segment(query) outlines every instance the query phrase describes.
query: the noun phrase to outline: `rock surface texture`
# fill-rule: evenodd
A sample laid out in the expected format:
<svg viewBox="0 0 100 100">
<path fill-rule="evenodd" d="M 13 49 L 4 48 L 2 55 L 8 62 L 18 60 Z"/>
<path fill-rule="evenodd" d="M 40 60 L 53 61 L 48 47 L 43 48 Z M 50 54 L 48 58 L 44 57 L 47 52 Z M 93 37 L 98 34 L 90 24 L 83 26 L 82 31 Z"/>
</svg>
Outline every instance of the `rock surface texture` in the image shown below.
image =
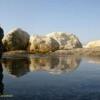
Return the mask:
<svg viewBox="0 0 100 100">
<path fill-rule="evenodd" d="M 39 53 L 37 52 L 42 53 L 51 52 L 59 49 L 59 45 L 57 41 L 54 39 L 49 37 L 43 36 L 31 36 L 30 38 L 28 50 L 33 53 Z"/>
<path fill-rule="evenodd" d="M 98 48 L 99 47 L 100 49 L 100 40 L 95 40 L 97 41 L 92 41 L 88 43 L 83 47 L 85 48 Z"/>
<path fill-rule="evenodd" d="M 62 50 L 67 49 L 80 48 L 82 47 L 82 45 L 78 38 L 74 35 L 72 34 L 60 32 L 53 32 L 47 35 L 47 36 L 52 38 L 56 40 L 59 44 L 59 49 L 64 49 Z"/>
<path fill-rule="evenodd" d="M 16 28 L 7 33 L 7 35 L 5 35 L 2 41 L 4 46 L 7 51 L 16 50 L 26 50 L 29 40 L 29 36 L 30 37 L 28 33 L 19 28 Z"/>
</svg>

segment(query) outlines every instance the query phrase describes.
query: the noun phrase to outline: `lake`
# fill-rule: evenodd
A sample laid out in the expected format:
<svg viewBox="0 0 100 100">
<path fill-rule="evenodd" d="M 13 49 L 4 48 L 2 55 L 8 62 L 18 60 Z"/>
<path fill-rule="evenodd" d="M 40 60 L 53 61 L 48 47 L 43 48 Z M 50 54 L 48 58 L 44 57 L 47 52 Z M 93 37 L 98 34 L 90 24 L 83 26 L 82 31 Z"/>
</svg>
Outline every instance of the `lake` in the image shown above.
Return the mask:
<svg viewBox="0 0 100 100">
<path fill-rule="evenodd" d="M 37 56 L 31 55 L 26 58 L 4 58 L 1 60 L 0 67 L 0 94 L 1 92 L 0 100 L 2 99 L 5 100 L 100 100 L 100 57 L 86 57 L 66 56 Z"/>
</svg>

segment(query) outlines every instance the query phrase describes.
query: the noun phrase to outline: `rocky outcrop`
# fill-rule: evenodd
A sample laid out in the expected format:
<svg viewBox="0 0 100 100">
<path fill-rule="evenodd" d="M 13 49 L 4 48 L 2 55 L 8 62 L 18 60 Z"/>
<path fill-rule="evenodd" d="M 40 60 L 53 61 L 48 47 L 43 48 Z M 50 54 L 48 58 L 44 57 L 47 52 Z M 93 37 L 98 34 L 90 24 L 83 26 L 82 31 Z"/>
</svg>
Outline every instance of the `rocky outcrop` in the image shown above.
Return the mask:
<svg viewBox="0 0 100 100">
<path fill-rule="evenodd" d="M 49 34 L 45 36 L 32 36 L 30 37 L 28 33 L 19 28 L 15 28 L 17 29 L 14 29 L 6 34 L 3 39 L 2 41 L 6 51 L 22 50 L 26 50 L 30 52 L 28 53 L 45 53 L 52 52 L 58 50 L 69 50 L 75 48 L 82 48 L 82 44 L 81 43 L 77 37 L 75 35 L 61 32 L 54 32 Z"/>
<path fill-rule="evenodd" d="M 92 41 L 88 43 L 83 47 L 85 48 L 98 48 L 99 47 L 100 49 L 100 40 L 95 40 L 97 41 Z"/>
<path fill-rule="evenodd" d="M 59 49 L 59 45 L 57 41 L 54 39 L 49 37 L 43 36 L 31 36 L 30 39 L 29 43 L 28 50 L 29 51 L 32 53 L 42 53 L 51 52 Z"/>
<path fill-rule="evenodd" d="M 58 32 L 53 32 L 51 33 L 46 36 L 51 37 L 54 39 L 58 42 L 60 46 L 59 45 L 59 49 L 64 49 L 62 50 L 67 49 L 80 48 L 82 47 L 82 45 L 80 41 L 79 40 L 75 35 L 66 33 Z"/>
<path fill-rule="evenodd" d="M 29 34 L 21 29 L 20 28 L 16 28 L 7 33 L 7 35 L 5 35 L 2 41 L 4 46 L 7 51 L 16 50 L 26 50 L 29 40 Z"/>
</svg>

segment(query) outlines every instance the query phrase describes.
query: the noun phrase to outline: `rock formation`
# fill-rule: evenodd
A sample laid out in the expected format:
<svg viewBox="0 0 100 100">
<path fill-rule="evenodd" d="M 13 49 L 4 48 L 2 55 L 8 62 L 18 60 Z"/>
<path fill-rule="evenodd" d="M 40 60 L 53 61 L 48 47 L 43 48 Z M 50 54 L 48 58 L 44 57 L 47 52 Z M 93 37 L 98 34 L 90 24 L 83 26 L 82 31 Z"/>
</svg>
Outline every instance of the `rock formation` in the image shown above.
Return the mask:
<svg viewBox="0 0 100 100">
<path fill-rule="evenodd" d="M 29 40 L 29 36 L 28 33 L 19 28 L 16 28 L 7 33 L 7 35 L 5 35 L 2 41 L 3 41 L 3 44 L 5 48 L 7 51 L 16 50 L 26 50 Z"/>
<path fill-rule="evenodd" d="M 45 36 L 39 36 L 35 35 L 33 36 L 29 36 L 29 34 L 21 29 L 20 28 L 16 28 L 6 34 L 3 39 L 2 41 L 6 51 L 24 50 L 26 50 L 30 52 L 31 53 L 45 53 L 52 52 L 58 50 L 70 50 L 74 48 L 82 48 L 82 44 L 81 43 L 77 37 L 75 35 L 61 32 L 53 32 Z"/>
<path fill-rule="evenodd" d="M 95 40 L 97 41 L 92 41 L 87 43 L 84 47 L 85 48 L 98 48 L 99 47 L 100 49 L 100 40 Z"/>
<path fill-rule="evenodd" d="M 59 45 L 59 49 L 64 49 L 62 50 L 67 49 L 80 48 L 82 47 L 82 45 L 80 41 L 79 40 L 75 35 L 61 32 L 53 32 L 51 33 L 46 36 L 51 37 L 54 39 L 58 42 L 60 46 Z"/>
<path fill-rule="evenodd" d="M 51 52 L 57 50 L 58 50 L 59 46 L 58 42 L 52 38 L 44 36 L 31 36 L 30 38 L 28 50 L 33 53 L 42 53 Z"/>
</svg>

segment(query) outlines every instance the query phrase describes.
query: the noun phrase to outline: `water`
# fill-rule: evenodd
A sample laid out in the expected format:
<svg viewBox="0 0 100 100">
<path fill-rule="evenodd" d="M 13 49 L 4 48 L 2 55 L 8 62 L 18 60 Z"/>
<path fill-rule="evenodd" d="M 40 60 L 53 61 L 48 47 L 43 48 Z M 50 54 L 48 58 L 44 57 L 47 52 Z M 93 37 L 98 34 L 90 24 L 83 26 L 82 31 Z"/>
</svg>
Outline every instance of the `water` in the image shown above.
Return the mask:
<svg viewBox="0 0 100 100">
<path fill-rule="evenodd" d="M 72 56 L 58 56 L 60 57 L 54 56 L 32 56 L 31 54 L 28 58 L 18 59 L 10 58 L 6 58 L 1 61 L 0 66 L 0 91 L 2 95 L 0 96 L 0 100 L 2 99 L 5 100 L 100 100 L 100 59 L 99 57 L 83 58 Z"/>
</svg>

